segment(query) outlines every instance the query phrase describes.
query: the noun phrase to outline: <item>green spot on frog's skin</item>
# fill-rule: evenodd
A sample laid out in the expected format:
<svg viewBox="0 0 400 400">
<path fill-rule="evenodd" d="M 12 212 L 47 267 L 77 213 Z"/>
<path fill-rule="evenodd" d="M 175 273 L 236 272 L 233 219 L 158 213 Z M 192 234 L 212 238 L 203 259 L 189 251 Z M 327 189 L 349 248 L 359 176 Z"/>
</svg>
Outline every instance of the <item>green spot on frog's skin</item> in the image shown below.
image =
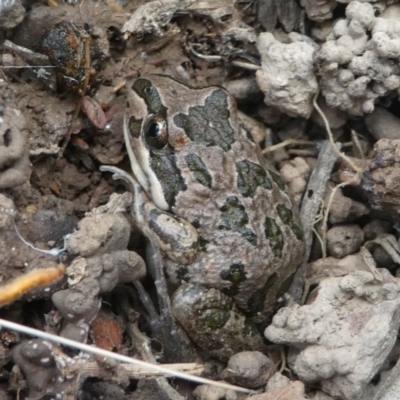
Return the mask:
<svg viewBox="0 0 400 400">
<path fill-rule="evenodd" d="M 279 174 L 274 171 L 270 169 L 269 170 L 270 175 L 281 191 L 286 191 L 286 187 L 284 182 Z"/>
<path fill-rule="evenodd" d="M 216 89 L 206 98 L 204 106 L 197 105 L 189 108 L 189 115 L 181 113 L 174 116 L 174 122 L 178 127 L 182 128 L 192 141 L 201 143 L 207 146 L 218 146 L 227 152 L 231 147 L 234 141 L 234 130 L 230 124 L 230 116 L 228 100 L 228 95 L 223 89 Z"/>
<path fill-rule="evenodd" d="M 178 280 L 186 280 L 186 279 L 188 272 L 188 268 L 185 266 L 183 266 L 179 268 L 176 273 L 176 276 Z"/>
<path fill-rule="evenodd" d="M 191 221 L 192 226 L 196 229 L 199 229 L 201 225 L 200 226 L 200 221 L 198 219 L 194 219 L 196 220 Z"/>
<path fill-rule="evenodd" d="M 132 85 L 132 89 L 143 99 L 146 104 L 150 114 L 166 116 L 167 112 L 167 108 L 162 103 L 161 98 L 156 88 L 152 84 L 150 80 L 142 78 L 138 78 L 140 79 L 136 79 Z"/>
<path fill-rule="evenodd" d="M 273 253 L 277 257 L 282 257 L 282 251 L 284 243 L 284 239 L 282 231 L 279 226 L 274 219 L 267 217 L 264 224 L 266 237 L 269 241 L 269 244 Z"/>
<path fill-rule="evenodd" d="M 229 230 L 240 233 L 247 241 L 253 245 L 257 245 L 257 237 L 255 233 L 245 225 L 249 222 L 248 216 L 243 205 L 236 196 L 229 196 L 224 205 L 220 208 L 221 214 L 220 219 L 218 223 L 218 228 L 222 230 L 222 229 Z"/>
<path fill-rule="evenodd" d="M 230 313 L 228 310 L 216 309 L 208 309 L 198 319 L 197 323 L 205 329 L 208 329 L 214 331 L 219 329 L 225 326 L 228 321 L 230 317 Z"/>
<path fill-rule="evenodd" d="M 220 276 L 223 280 L 227 280 L 231 282 L 236 285 L 238 285 L 246 280 L 246 274 L 245 267 L 242 263 L 238 262 L 239 263 L 233 263 L 227 270 L 223 270 L 220 272 Z"/>
<path fill-rule="evenodd" d="M 258 164 L 256 164 L 247 160 L 244 160 L 236 163 L 237 175 L 237 186 L 241 194 L 246 197 L 252 197 L 255 193 L 258 186 L 268 189 L 272 189 L 272 182 L 268 179 L 266 171 Z"/>
<path fill-rule="evenodd" d="M 176 157 L 174 152 L 170 146 L 167 146 L 160 150 L 150 150 L 150 165 L 157 177 L 161 185 L 165 199 L 170 208 L 175 204 L 175 200 L 179 192 L 187 189 L 186 185 L 179 169 L 176 164 Z"/>
<path fill-rule="evenodd" d="M 249 299 L 247 303 L 247 309 L 250 316 L 255 316 L 264 310 L 264 305 L 265 299 L 269 289 L 278 281 L 278 277 L 276 273 L 273 273 L 268 279 L 264 286 L 260 289 L 253 293 L 253 294 Z"/>
<path fill-rule="evenodd" d="M 297 224 L 294 223 L 293 218 L 293 212 L 284 205 L 280 203 L 277 207 L 277 212 L 282 221 L 291 228 L 295 235 L 298 240 L 303 240 L 303 234 L 300 228 Z"/>
<path fill-rule="evenodd" d="M 223 288 L 222 291 L 224 294 L 230 297 L 236 296 L 239 292 L 239 288 L 238 285 L 233 284 L 227 288 Z"/>
<path fill-rule="evenodd" d="M 209 243 L 210 242 L 205 239 L 200 234 L 198 240 L 199 245 L 199 249 L 205 251 L 206 251 L 206 248 Z"/>
<path fill-rule="evenodd" d="M 128 124 L 129 130 L 132 136 L 136 138 L 139 138 L 141 133 L 142 119 L 135 119 L 134 117 L 130 117 L 129 120 Z"/>
<path fill-rule="evenodd" d="M 188 166 L 193 175 L 196 179 L 198 181 L 203 185 L 209 188 L 213 187 L 212 186 L 212 177 L 204 163 L 198 155 L 191 153 L 186 156 L 185 159 Z"/>
</svg>

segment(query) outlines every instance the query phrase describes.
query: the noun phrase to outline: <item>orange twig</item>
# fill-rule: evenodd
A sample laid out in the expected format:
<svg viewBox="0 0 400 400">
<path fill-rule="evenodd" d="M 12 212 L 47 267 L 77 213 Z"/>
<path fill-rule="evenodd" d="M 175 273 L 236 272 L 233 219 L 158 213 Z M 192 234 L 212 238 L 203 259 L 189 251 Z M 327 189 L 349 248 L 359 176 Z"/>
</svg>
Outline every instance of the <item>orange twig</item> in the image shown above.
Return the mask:
<svg viewBox="0 0 400 400">
<path fill-rule="evenodd" d="M 13 302 L 29 291 L 38 287 L 51 284 L 55 282 L 63 276 L 65 272 L 65 267 L 63 264 L 59 264 L 54 267 L 43 269 L 36 269 L 29 272 L 0 287 L 0 306 Z"/>
</svg>

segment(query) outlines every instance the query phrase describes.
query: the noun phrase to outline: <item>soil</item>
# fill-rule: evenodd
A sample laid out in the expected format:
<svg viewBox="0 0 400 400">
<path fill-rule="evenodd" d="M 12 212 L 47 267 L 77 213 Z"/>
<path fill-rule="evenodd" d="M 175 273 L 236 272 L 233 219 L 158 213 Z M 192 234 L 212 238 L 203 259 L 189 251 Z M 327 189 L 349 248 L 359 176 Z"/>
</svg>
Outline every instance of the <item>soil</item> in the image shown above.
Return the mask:
<svg viewBox="0 0 400 400">
<path fill-rule="evenodd" d="M 56 257 L 39 251 L 26 244 L 21 237 L 36 248 L 47 251 L 63 247 L 65 236 L 75 231 L 80 221 L 93 209 L 107 204 L 112 193 L 123 193 L 125 188 L 111 179 L 109 173 L 99 172 L 100 165 L 114 165 L 129 171 L 122 133 L 125 85 L 130 79 L 151 73 L 171 75 L 196 87 L 219 85 L 231 87 L 240 109 L 274 132 L 273 140 L 267 135 L 266 144 L 292 138 L 306 140 L 312 143 L 325 138 L 325 128 L 317 115 L 299 118 L 286 114 L 279 107 L 263 104 L 263 95 L 255 84 L 254 73 L 248 66 L 260 61 L 255 43 L 226 38 L 227 26 L 217 24 L 203 13 L 176 12 L 170 21 L 140 35 L 121 32 L 122 26 L 144 1 L 137 0 L 83 1 L 76 4 L 53 0 L 24 2 L 23 21 L 10 28 L 0 24 L 1 64 L 0 73 L 0 281 L 7 283 L 33 270 L 57 267 L 60 262 L 68 266 L 72 258 L 70 254 L 62 253 Z M 341 258 L 359 250 L 364 240 L 363 228 L 379 219 L 379 233 L 393 233 L 392 222 L 399 210 L 385 207 L 385 177 L 379 176 L 381 196 L 373 192 L 374 184 L 372 174 L 367 189 L 354 185 L 337 194 L 346 197 L 347 205 L 333 205 L 333 212 L 342 230 L 327 247 L 341 250 L 329 254 Z M 54 306 L 50 295 L 67 287 L 67 277 L 45 285 L 37 285 L 13 298 L 0 311 L 0 317 L 59 334 L 64 316 Z M 95 295 L 89 317 L 84 322 L 90 327 L 89 342 L 122 354 L 133 355 L 130 348 L 132 339 L 127 320 L 110 301 L 119 297 L 115 285 L 107 292 L 97 289 L 102 296 Z M 76 381 L 77 386 L 66 398 L 95 399 L 100 394 L 115 399 L 160 398 L 160 387 L 131 377 L 119 377 L 116 368 L 113 373 Z M 33 389 L 19 358 L 13 348 L 23 342 L 21 336 L 2 330 L 0 334 L 0 397 L 5 399 L 20 398 L 43 398 L 46 388 Z M 277 149 L 269 158 L 279 168 L 299 202 L 316 161 L 315 147 L 292 147 L 287 150 Z M 348 114 L 338 109 L 342 122 L 333 128 L 336 139 L 344 143 L 351 140 L 351 130 L 358 129 L 368 153 L 375 142 L 361 118 L 354 118 L 343 128 Z M 257 10 L 253 3 L 238 4 L 238 12 L 242 20 L 259 32 L 265 29 L 257 19 L 264 11 Z M 128 249 L 144 256 L 143 240 L 127 217 L 132 233 L 127 236 L 121 233 L 118 240 L 129 241 Z M 349 169 L 347 163 L 337 164 L 330 181 L 336 184 L 354 177 L 342 178 Z M 194 387 L 181 382 L 176 391 L 189 397 Z M 310 260 L 318 260 L 321 256 L 321 246 L 315 241 Z M 217 379 L 222 368 L 219 362 L 215 362 L 208 377 Z M 80 57 L 91 63 L 90 68 L 76 70 L 76 60 Z M 385 253 L 379 267 L 391 263 L 392 273 L 396 274 L 393 260 Z M 19 46 L 49 58 L 37 59 L 15 47 Z M 271 346 L 272 362 L 278 365 L 281 352 Z M 189 42 L 198 44 L 204 57 L 200 57 L 190 50 Z M 276 24 L 277 35 L 285 35 L 281 25 L 288 25 L 287 19 Z M 387 167 L 382 157 L 375 159 L 375 169 Z M 364 171 L 369 171 L 368 160 L 356 165 Z M 397 185 L 389 201 L 396 206 Z M 337 17 L 344 17 L 344 8 L 338 6 Z M 154 286 L 145 282 L 146 289 L 153 295 Z M 105 301 L 97 317 L 97 302 Z M 140 319 L 140 327 L 147 333 L 146 323 Z M 45 47 L 42 38 L 52 34 Z M 387 177 L 393 173 L 393 169 L 382 173 Z M 74 324 L 83 314 L 70 319 Z M 58 47 L 64 52 L 62 56 L 55 52 Z M 332 218 L 328 223 L 330 228 L 335 228 Z M 299 30 L 296 25 L 286 32 Z M 313 286 L 319 279 L 310 278 Z M 357 241 L 351 234 L 357 230 Z M 353 244 L 340 243 L 341 238 Z M 352 150 L 348 154 L 355 157 L 356 151 Z M 69 357 L 75 355 L 65 348 Z M 59 23 L 68 21 L 67 28 Z M 119 278 L 119 284 L 129 281 Z M 136 314 L 132 305 L 129 313 Z M 73 37 L 75 41 L 63 42 Z M 106 246 L 102 241 L 98 248 Z M 118 260 L 124 259 L 119 252 Z M 314 27 L 315 22 L 307 20 Z"/>
</svg>

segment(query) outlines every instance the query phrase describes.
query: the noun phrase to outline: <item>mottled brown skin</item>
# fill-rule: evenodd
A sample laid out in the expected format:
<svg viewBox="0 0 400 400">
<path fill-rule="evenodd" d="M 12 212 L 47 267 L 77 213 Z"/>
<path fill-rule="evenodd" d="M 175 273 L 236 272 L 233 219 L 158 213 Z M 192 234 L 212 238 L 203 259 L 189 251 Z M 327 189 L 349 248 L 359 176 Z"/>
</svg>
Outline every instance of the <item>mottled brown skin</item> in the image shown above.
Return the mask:
<svg viewBox="0 0 400 400">
<path fill-rule="evenodd" d="M 127 121 L 131 145 L 144 175 L 144 188 L 157 207 L 167 210 L 189 222 L 194 226 L 199 236 L 197 256 L 186 265 L 170 261 L 169 253 L 164 254 L 169 274 L 176 278 L 218 289 L 233 297 L 238 306 L 254 315 L 270 313 L 277 298 L 303 258 L 304 248 L 298 212 L 279 175 L 267 166 L 259 148 L 251 139 L 238 118 L 236 104 L 224 89 L 217 87 L 194 89 L 163 76 L 151 76 L 138 79 L 130 84 L 128 97 L 129 117 Z M 158 134 L 159 141 L 153 141 Z"/>
</svg>

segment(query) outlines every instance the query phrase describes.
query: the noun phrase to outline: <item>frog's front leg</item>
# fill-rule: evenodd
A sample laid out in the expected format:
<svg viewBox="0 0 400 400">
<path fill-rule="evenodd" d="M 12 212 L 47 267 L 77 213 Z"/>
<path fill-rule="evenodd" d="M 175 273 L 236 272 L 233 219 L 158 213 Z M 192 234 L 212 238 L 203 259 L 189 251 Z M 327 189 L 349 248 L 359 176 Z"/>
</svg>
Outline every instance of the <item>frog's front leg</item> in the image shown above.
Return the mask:
<svg viewBox="0 0 400 400">
<path fill-rule="evenodd" d="M 199 246 L 198 234 L 195 228 L 187 221 L 179 217 L 172 215 L 165 211 L 159 210 L 152 202 L 148 201 L 143 203 L 141 209 L 136 212 L 135 218 L 140 229 L 147 235 L 150 233 L 156 241 L 159 249 L 171 261 L 179 265 L 190 265 L 197 255 Z M 146 195 L 142 190 L 143 199 Z M 140 222 L 139 218 L 143 219 Z"/>
<path fill-rule="evenodd" d="M 170 260 L 177 264 L 186 265 L 192 263 L 197 254 L 199 246 L 199 240 L 197 232 L 191 223 L 181 218 L 164 211 L 157 208 L 134 178 L 124 171 L 118 168 L 109 166 L 101 166 L 100 170 L 114 173 L 113 179 L 122 179 L 128 184 L 134 196 L 134 202 L 132 208 L 132 215 L 135 220 L 137 227 L 142 231 L 145 236 L 151 236 L 156 243 L 161 252 Z"/>
<path fill-rule="evenodd" d="M 172 313 L 191 339 L 201 348 L 216 357 L 225 360 L 237 352 L 257 350 L 261 352 L 264 348 L 263 339 L 255 327 L 236 306 L 231 298 L 217 289 L 191 284 L 183 284 L 174 293 L 172 301 Z M 170 267 L 177 269 L 185 264 L 188 268 L 198 253 L 198 233 L 190 223 L 183 219 L 160 210 L 149 200 L 146 194 L 133 177 L 116 167 L 101 167 L 101 170 L 115 173 L 113 179 L 122 179 L 127 182 L 135 198 L 132 210 L 137 225 L 152 242 L 156 241 L 155 246 L 163 252 Z M 167 293 L 157 287 L 158 294 L 164 299 L 160 302 L 165 304 L 165 308 L 169 309 L 169 301 L 165 299 Z"/>
<path fill-rule="evenodd" d="M 163 271 L 163 264 L 160 250 L 166 251 L 172 250 L 177 254 L 176 261 L 190 262 L 196 254 L 197 233 L 193 236 L 193 227 L 184 221 L 181 222 L 176 218 L 164 212 L 160 212 L 148 198 L 134 178 L 124 171 L 116 167 L 110 166 L 101 166 L 99 170 L 113 173 L 113 179 L 125 181 L 134 195 L 134 200 L 131 211 L 137 226 L 149 240 L 152 250 L 151 260 L 147 260 L 151 267 L 152 273 L 157 291 L 160 316 L 153 313 L 154 307 L 150 305 L 151 301 L 140 282 L 134 283 L 144 306 L 151 317 L 150 324 L 153 328 L 153 335 L 163 343 L 165 348 L 164 352 L 165 360 L 171 362 L 187 362 L 195 360 L 195 352 L 187 337 L 177 325 L 173 317 L 170 301 Z M 166 222 L 173 230 L 169 234 L 174 234 L 175 240 L 181 239 L 181 243 L 177 243 L 176 248 L 174 240 L 168 245 L 168 236 L 162 231 Z"/>
</svg>

